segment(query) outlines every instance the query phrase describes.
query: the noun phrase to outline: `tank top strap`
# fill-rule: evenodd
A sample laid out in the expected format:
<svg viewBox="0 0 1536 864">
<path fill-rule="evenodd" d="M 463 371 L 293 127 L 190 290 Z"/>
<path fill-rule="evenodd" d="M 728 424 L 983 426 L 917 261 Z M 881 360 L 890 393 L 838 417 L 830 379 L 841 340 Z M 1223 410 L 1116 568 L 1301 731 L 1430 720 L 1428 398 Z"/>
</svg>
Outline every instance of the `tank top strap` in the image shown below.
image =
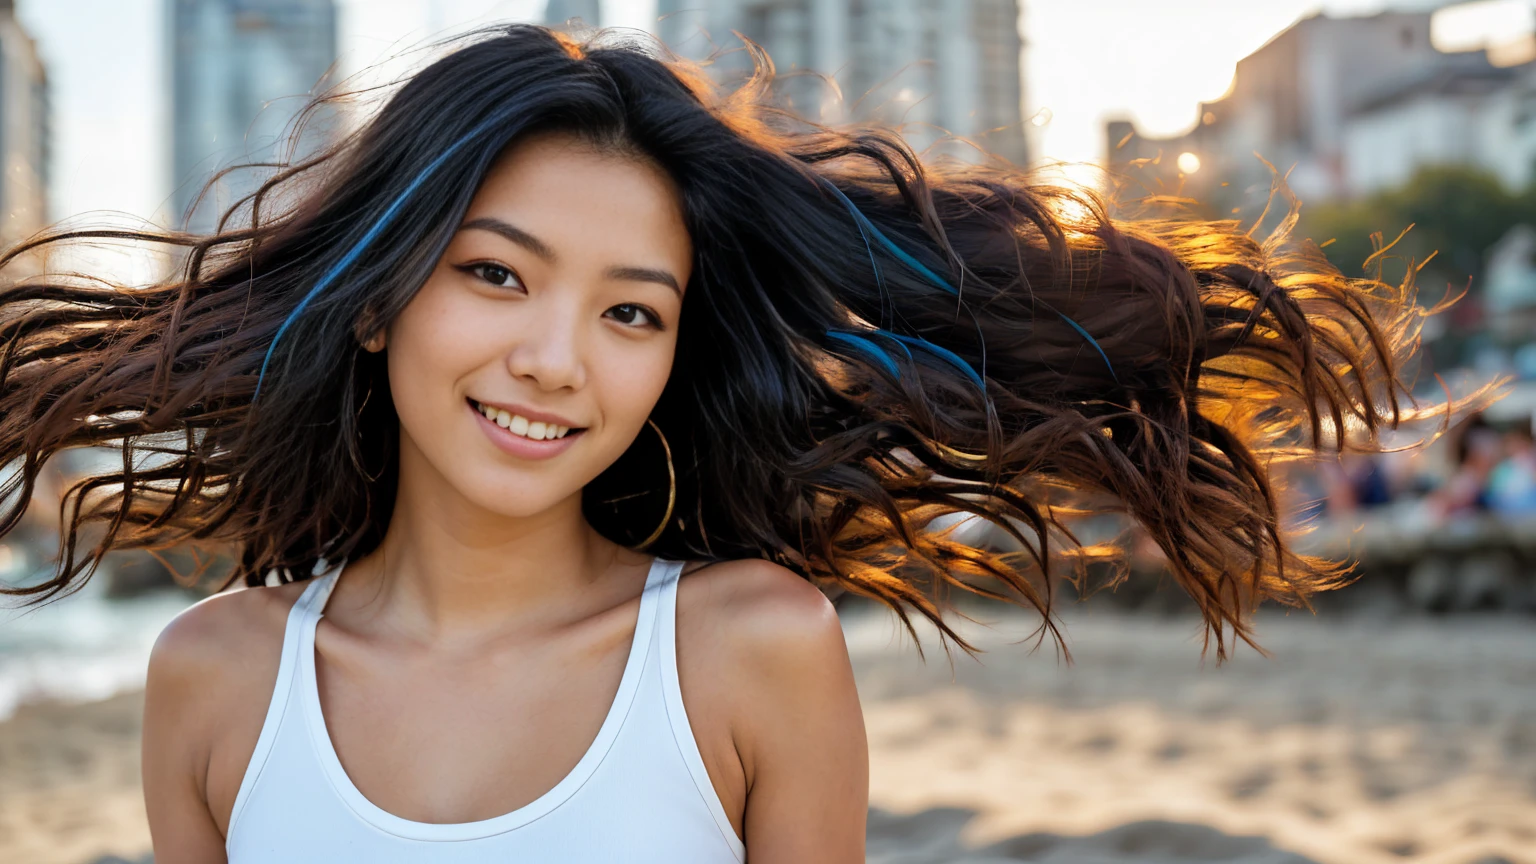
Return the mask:
<svg viewBox="0 0 1536 864">
<path fill-rule="evenodd" d="M 684 764 L 719 831 L 739 863 L 746 861 L 745 846 L 737 835 L 713 786 L 685 709 L 681 691 L 677 649 L 677 598 L 682 568 L 685 562 L 679 561 L 667 569 L 667 576 L 660 585 L 658 633 L 661 679 L 665 707 L 672 734 Z"/>
<path fill-rule="evenodd" d="M 684 561 L 656 557 L 647 575 L 642 602 L 643 615 L 647 617 L 647 621 L 637 621 L 637 630 L 643 627 L 647 635 L 651 635 L 668 613 L 665 608 L 669 602 L 667 593 L 669 586 L 674 586 L 685 563 Z"/>
<path fill-rule="evenodd" d="M 303 630 L 309 624 L 311 617 L 328 596 L 342 565 L 338 564 L 323 575 L 313 577 L 288 612 L 286 620 L 277 676 L 259 737 L 237 793 L 225 835 L 232 836 L 236 824 L 270 754 L 284 715 L 289 704 L 301 659 L 299 655 Z"/>
<path fill-rule="evenodd" d="M 335 587 L 339 576 L 346 565 L 344 561 L 334 566 L 324 573 L 314 578 L 314 583 L 305 594 L 311 594 L 308 605 L 305 611 L 303 625 L 310 626 L 322 616 L 324 608 Z"/>
</svg>

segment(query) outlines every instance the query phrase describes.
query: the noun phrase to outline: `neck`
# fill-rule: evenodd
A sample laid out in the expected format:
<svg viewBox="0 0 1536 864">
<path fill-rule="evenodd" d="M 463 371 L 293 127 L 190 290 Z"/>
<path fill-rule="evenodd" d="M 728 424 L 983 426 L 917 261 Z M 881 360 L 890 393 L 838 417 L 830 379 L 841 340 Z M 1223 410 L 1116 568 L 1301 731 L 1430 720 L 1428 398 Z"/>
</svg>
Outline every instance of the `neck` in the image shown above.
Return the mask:
<svg viewBox="0 0 1536 864">
<path fill-rule="evenodd" d="M 513 517 L 490 512 L 457 494 L 446 481 L 426 482 L 429 470 L 402 471 L 396 503 L 381 547 L 347 565 L 348 607 L 377 626 L 413 640 L 434 642 L 472 640 L 513 629 L 557 627 L 635 595 L 652 556 L 628 550 L 600 536 L 582 516 L 580 491 L 535 515 Z"/>
</svg>

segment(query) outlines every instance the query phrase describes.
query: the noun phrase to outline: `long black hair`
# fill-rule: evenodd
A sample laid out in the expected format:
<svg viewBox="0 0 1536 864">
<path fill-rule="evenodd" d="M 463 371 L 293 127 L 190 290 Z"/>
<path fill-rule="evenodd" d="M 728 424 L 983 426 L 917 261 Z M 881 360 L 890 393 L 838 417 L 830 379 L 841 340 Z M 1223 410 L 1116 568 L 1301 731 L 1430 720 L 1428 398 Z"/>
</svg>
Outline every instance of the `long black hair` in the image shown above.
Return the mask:
<svg viewBox="0 0 1536 864">
<path fill-rule="evenodd" d="M 1343 567 L 1296 555 L 1281 533 L 1270 460 L 1335 429 L 1368 443 L 1378 428 L 1405 419 L 1400 363 L 1415 347 L 1420 317 L 1411 286 L 1346 278 L 1283 226 L 1258 240 L 1232 222 L 1117 222 L 1092 193 L 1040 184 L 1016 166 L 922 160 L 888 128 L 827 128 L 773 107 L 771 62 L 751 45 L 757 73 L 731 92 L 656 46 L 604 31 L 584 40 L 536 26 L 510 25 L 478 33 L 404 82 L 369 122 L 310 160 L 283 168 L 205 237 L 169 231 L 58 230 L 10 250 L 0 265 L 46 245 L 82 240 L 169 244 L 186 251 L 175 275 L 147 289 L 54 274 L 7 283 L 0 294 L 0 463 L 19 462 L 0 516 L 0 536 L 18 523 L 45 460 L 66 448 L 105 444 L 122 450 L 122 469 L 80 481 L 66 494 L 59 569 L 51 580 L 8 592 L 47 598 L 88 577 L 107 550 L 223 541 L 239 551 L 231 580 L 306 579 L 320 561 L 365 554 L 381 542 L 393 505 L 398 429 L 381 358 L 359 348 L 409 302 L 440 257 L 491 162 L 521 135 L 556 129 L 661 166 L 675 181 L 696 252 L 672 374 L 652 416 L 666 433 L 677 469 L 675 516 L 649 550 L 669 558 L 768 558 L 830 589 L 851 590 L 930 618 L 953 639 L 940 614 L 953 587 L 1050 609 L 1052 551 L 1074 551 L 1068 516 L 1095 500 L 1133 516 L 1167 553 L 1172 571 L 1199 603 L 1223 653 L 1226 630 L 1247 639 L 1246 611 L 1266 596 L 1296 603 L 1341 579 Z M 586 515 L 603 534 L 628 546 L 649 533 L 665 508 L 666 474 L 646 431 L 631 450 L 583 493 Z M 925 525 L 950 513 L 974 513 L 1013 537 L 1024 552 L 977 550 Z M 103 529 L 83 552 L 82 526 Z"/>
</svg>

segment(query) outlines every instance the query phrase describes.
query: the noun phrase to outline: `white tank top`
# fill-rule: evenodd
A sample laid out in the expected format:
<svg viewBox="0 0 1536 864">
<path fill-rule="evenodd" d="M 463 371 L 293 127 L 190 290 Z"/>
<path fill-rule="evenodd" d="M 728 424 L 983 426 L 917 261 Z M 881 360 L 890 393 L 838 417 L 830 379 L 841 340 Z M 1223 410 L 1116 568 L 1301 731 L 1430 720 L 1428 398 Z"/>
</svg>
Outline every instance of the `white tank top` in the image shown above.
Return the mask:
<svg viewBox="0 0 1536 864">
<path fill-rule="evenodd" d="M 391 815 L 364 798 L 340 764 L 325 724 L 316 683 L 314 649 L 316 626 L 342 566 L 314 578 L 288 616 L 276 688 L 232 811 L 226 844 L 230 864 L 366 861 L 374 864 L 543 862 L 665 864 L 742 864 L 746 856 L 710 781 L 684 709 L 677 675 L 675 617 L 677 585 L 683 562 L 655 558 L 648 573 L 632 644 L 617 694 L 593 743 L 566 777 L 534 801 L 511 812 L 485 820 L 446 824 L 417 822 Z"/>
</svg>

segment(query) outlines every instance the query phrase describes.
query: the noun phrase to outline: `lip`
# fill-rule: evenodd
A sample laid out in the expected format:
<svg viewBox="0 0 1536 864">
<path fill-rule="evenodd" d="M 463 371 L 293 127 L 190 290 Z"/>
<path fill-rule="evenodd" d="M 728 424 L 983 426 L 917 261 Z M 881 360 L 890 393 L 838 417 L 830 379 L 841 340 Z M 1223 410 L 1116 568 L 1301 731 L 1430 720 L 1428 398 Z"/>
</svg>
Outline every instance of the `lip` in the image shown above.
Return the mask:
<svg viewBox="0 0 1536 864">
<path fill-rule="evenodd" d="M 537 441 L 515 434 L 485 417 L 470 400 L 466 400 L 465 405 L 492 443 L 504 452 L 517 457 L 527 459 L 546 459 L 558 455 L 568 449 L 585 430 L 578 431 L 574 428 L 563 437 L 558 439 Z M 533 415 L 517 411 L 532 420 L 539 420 L 553 415 Z M 500 408 L 504 407 L 495 403 L 482 403 Z M 512 408 L 504 408 L 511 413 Z"/>
<path fill-rule="evenodd" d="M 573 428 L 583 428 L 573 421 L 555 414 L 539 411 L 513 403 L 499 403 L 480 399 L 473 397 L 467 397 L 470 401 L 502 410 L 510 414 L 520 415 L 532 422 L 536 421 Z"/>
</svg>

